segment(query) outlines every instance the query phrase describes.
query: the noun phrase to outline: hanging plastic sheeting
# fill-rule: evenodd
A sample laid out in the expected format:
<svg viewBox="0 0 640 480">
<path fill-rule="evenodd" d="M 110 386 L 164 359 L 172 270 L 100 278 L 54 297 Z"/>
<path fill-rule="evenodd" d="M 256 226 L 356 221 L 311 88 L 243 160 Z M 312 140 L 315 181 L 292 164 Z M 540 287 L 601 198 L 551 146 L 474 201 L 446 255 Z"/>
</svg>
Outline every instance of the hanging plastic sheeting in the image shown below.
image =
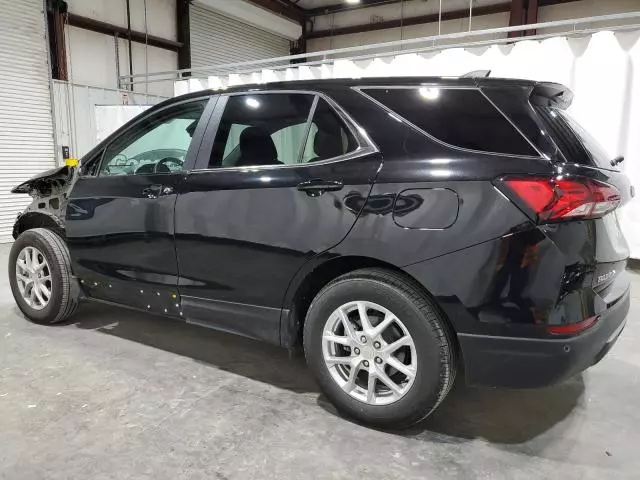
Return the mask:
<svg viewBox="0 0 640 480">
<path fill-rule="evenodd" d="M 570 87 L 576 96 L 570 111 L 601 143 L 612 158 L 622 154 L 627 158 L 622 167 L 640 191 L 640 125 L 640 31 L 602 31 L 592 35 L 577 37 L 553 37 L 542 40 L 524 40 L 511 44 L 498 44 L 412 53 L 400 53 L 361 60 L 335 59 L 316 66 L 290 67 L 261 72 L 261 82 L 317 78 L 355 78 L 403 76 L 458 76 L 474 70 L 492 70 L 491 77 L 520 78 L 561 83 Z M 640 258 L 640 196 L 631 202 L 621 213 L 623 227 L 634 258 Z M 211 80 L 197 83 L 192 79 L 176 82 L 176 94 L 195 88 L 225 88 L 219 85 L 255 82 L 254 75 L 223 75 L 224 82 L 213 85 Z"/>
</svg>

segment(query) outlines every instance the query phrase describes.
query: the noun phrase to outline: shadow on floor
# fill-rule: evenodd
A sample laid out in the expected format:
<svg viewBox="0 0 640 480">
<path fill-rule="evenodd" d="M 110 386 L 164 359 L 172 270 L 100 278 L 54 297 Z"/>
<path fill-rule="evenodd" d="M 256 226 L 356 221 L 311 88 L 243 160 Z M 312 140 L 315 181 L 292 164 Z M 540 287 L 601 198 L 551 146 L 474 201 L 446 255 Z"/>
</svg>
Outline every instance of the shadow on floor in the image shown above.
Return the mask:
<svg viewBox="0 0 640 480">
<path fill-rule="evenodd" d="M 226 371 L 298 393 L 320 392 L 300 354 L 291 358 L 287 350 L 261 342 L 192 325 L 166 318 L 98 304 L 82 304 L 74 318 L 76 327 L 112 335 L 193 359 Z M 581 375 L 550 388 L 531 390 L 513 390 L 467 387 L 461 378 L 441 406 L 426 420 L 409 430 L 394 433 L 407 437 L 429 441 L 453 443 L 482 438 L 492 443 L 515 444 L 525 442 L 545 432 L 567 417 L 582 400 L 585 385 Z M 318 404 L 332 414 L 336 414 L 335 408 L 320 394 Z"/>
<path fill-rule="evenodd" d="M 81 304 L 71 321 L 76 327 L 108 334 L 190 358 L 223 370 L 298 393 L 319 392 L 318 388 L 304 362 L 304 358 L 297 356 L 292 359 L 287 349 L 262 342 L 197 326 L 187 324 L 177 320 L 95 303 Z"/>
<path fill-rule="evenodd" d="M 560 384 L 540 389 L 516 390 L 470 387 L 458 382 L 443 403 L 431 416 L 406 434 L 419 438 L 423 437 L 428 438 L 430 433 L 441 434 L 463 440 L 482 438 L 492 443 L 509 444 L 517 444 L 526 442 L 544 433 L 569 416 L 572 411 L 583 401 L 584 385 L 582 374 Z"/>
</svg>

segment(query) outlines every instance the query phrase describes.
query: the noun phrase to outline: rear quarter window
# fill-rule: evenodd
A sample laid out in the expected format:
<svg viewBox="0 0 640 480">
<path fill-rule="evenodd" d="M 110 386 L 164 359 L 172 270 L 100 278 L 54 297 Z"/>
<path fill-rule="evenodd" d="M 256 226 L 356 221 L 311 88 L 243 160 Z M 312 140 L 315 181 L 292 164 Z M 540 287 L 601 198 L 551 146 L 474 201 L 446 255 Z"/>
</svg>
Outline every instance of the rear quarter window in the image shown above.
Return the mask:
<svg viewBox="0 0 640 480">
<path fill-rule="evenodd" d="M 605 150 L 598 141 L 567 112 L 561 109 L 546 107 L 536 107 L 536 111 L 546 127 L 550 132 L 567 161 L 580 164 L 598 167 L 604 169 L 619 170 L 619 167 L 612 166 L 611 162 L 612 158 Z"/>
<path fill-rule="evenodd" d="M 362 92 L 427 134 L 443 142 L 456 147 L 485 152 L 524 156 L 540 156 L 533 147 L 491 102 L 478 89 L 461 89 L 430 87 L 411 88 L 362 88 Z"/>
</svg>

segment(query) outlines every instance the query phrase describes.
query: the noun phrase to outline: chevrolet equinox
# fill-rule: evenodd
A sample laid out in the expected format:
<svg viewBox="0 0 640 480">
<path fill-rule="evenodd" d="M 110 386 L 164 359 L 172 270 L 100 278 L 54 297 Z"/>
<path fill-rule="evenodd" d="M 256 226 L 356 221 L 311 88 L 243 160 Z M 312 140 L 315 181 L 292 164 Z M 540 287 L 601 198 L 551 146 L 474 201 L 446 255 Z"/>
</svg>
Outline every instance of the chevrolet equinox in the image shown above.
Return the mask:
<svg viewBox="0 0 640 480">
<path fill-rule="evenodd" d="M 567 112 L 573 94 L 562 85 L 518 80 L 464 78 L 399 78 L 287 82 L 193 93 L 163 102 L 129 122 L 83 157 L 79 166 L 50 170 L 16 187 L 12 192 L 32 195 L 33 203 L 17 218 L 9 264 L 10 285 L 17 304 L 28 319 L 45 325 L 65 321 L 83 299 L 121 305 L 290 347 L 302 344 L 308 364 L 324 393 L 342 413 L 365 423 L 386 427 L 405 427 L 429 415 L 443 400 L 462 370 L 468 383 L 512 387 L 539 387 L 563 380 L 600 361 L 621 334 L 629 307 L 629 281 L 624 270 L 629 252 L 618 223 L 617 211 L 634 193 L 618 165 Z"/>
</svg>

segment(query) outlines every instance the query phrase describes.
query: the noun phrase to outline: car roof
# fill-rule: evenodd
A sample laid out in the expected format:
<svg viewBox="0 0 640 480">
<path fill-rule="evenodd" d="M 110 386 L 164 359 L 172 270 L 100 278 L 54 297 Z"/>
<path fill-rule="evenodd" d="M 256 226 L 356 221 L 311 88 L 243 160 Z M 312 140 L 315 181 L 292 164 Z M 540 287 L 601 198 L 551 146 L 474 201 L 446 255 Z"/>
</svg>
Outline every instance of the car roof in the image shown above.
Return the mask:
<svg viewBox="0 0 640 480">
<path fill-rule="evenodd" d="M 481 77 L 444 77 L 412 76 L 410 77 L 371 77 L 354 79 L 350 78 L 302 80 L 272 82 L 260 84 L 246 84 L 227 88 L 223 90 L 207 89 L 189 93 L 174 98 L 162 103 L 166 104 L 175 101 L 182 101 L 187 99 L 219 94 L 240 93 L 255 91 L 270 91 L 287 90 L 316 91 L 331 90 L 342 87 L 347 88 L 373 86 L 418 86 L 426 84 L 453 87 L 506 86 L 528 86 L 532 87 L 540 83 L 530 80 Z"/>
</svg>

